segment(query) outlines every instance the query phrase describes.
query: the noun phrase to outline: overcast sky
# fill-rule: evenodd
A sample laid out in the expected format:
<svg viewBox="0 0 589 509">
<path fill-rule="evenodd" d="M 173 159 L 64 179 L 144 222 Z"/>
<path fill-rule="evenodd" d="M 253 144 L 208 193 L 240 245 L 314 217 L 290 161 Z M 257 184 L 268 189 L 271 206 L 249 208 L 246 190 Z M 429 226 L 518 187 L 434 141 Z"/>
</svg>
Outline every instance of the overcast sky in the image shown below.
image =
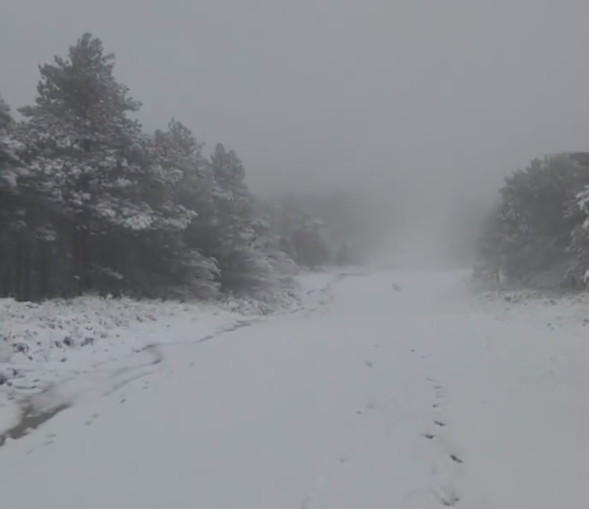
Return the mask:
<svg viewBox="0 0 589 509">
<path fill-rule="evenodd" d="M 0 91 L 14 107 L 32 101 L 38 76 L 37 65 L 61 54 L 86 30 L 103 39 L 107 50 L 117 53 L 117 77 L 131 88 L 133 95 L 144 103 L 141 119 L 148 130 L 165 126 L 172 115 L 187 124 L 209 147 L 219 140 L 236 150 L 245 162 L 253 186 L 262 189 L 298 185 L 353 184 L 359 181 L 382 190 L 395 179 L 428 189 L 455 196 L 524 164 L 532 157 L 556 151 L 589 150 L 589 0 L 70 0 L 0 0 Z"/>
</svg>

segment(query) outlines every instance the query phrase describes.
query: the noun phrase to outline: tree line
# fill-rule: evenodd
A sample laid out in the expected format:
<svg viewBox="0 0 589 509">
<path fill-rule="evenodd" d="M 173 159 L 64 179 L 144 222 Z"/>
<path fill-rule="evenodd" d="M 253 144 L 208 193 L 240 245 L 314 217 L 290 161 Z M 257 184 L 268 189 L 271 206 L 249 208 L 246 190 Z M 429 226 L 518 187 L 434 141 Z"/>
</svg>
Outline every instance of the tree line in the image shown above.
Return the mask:
<svg viewBox="0 0 589 509">
<path fill-rule="evenodd" d="M 135 116 L 142 106 L 114 76 L 115 56 L 104 51 L 102 40 L 85 33 L 69 50 L 66 57 L 56 57 L 52 63 L 39 66 L 40 76 L 34 103 L 17 109 L 21 117 L 17 120 L 0 96 L 0 296 L 33 301 L 50 298 L 67 298 L 90 292 L 151 298 L 213 298 L 226 294 L 271 300 L 280 292 L 290 292 L 298 265 L 314 267 L 329 263 L 347 263 L 354 259 L 342 235 L 334 234 L 328 222 L 310 213 L 303 202 L 295 197 L 286 203 L 270 204 L 257 199 L 247 186 L 244 165 L 235 152 L 218 143 L 209 157 L 204 155 L 203 146 L 186 126 L 174 118 L 165 129 L 146 134 Z"/>
<path fill-rule="evenodd" d="M 475 275 L 484 279 L 501 276 L 511 284 L 540 288 L 583 289 L 589 282 L 589 152 L 555 154 L 534 160 L 524 169 L 515 171 L 506 178 L 500 192 L 498 203 L 489 214 L 481 231 Z"/>
</svg>

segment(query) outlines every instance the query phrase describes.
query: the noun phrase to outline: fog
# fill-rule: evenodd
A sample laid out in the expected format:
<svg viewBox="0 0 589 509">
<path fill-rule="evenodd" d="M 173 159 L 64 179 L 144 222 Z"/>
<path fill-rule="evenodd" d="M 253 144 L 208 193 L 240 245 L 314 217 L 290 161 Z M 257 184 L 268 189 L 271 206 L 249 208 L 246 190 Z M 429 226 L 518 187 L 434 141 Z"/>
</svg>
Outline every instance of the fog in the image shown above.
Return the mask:
<svg viewBox="0 0 589 509">
<path fill-rule="evenodd" d="M 244 161 L 252 189 L 264 196 L 295 190 L 361 189 L 358 200 L 369 199 L 372 212 L 379 203 L 379 228 L 386 230 L 388 216 L 405 239 L 428 239 L 427 250 L 465 224 L 464 217 L 484 213 L 504 175 L 542 154 L 585 149 L 589 135 L 589 63 L 586 53 L 589 43 L 589 3 L 585 0 L 395 0 L 247 0 L 104 0 L 100 2 L 80 0 L 0 0 L 0 91 L 14 107 L 32 102 L 38 77 L 37 65 L 63 54 L 85 30 L 103 39 L 107 49 L 117 54 L 116 75 L 143 104 L 141 119 L 147 130 L 164 127 L 172 116 L 182 121 L 210 146 L 219 141 L 234 149 Z"/>
</svg>

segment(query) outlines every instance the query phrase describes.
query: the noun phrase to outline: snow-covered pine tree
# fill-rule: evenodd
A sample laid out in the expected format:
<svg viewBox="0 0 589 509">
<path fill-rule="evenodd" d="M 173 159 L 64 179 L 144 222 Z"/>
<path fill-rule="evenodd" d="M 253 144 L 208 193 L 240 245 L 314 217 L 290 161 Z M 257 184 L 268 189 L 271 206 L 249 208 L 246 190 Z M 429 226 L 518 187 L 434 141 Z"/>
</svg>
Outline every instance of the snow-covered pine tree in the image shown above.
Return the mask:
<svg viewBox="0 0 589 509">
<path fill-rule="evenodd" d="M 9 106 L 0 94 L 0 190 L 4 189 L 5 191 L 14 190 L 17 186 L 17 177 L 16 170 L 20 165 L 20 161 L 16 153 L 17 148 L 11 134 L 14 125 Z M 0 203 L 1 208 L 3 203 Z"/>
<path fill-rule="evenodd" d="M 214 259 L 206 255 L 203 246 L 204 236 L 210 229 L 213 213 L 211 190 L 213 181 L 209 166 L 202 153 L 202 145 L 197 142 L 191 131 L 178 121 L 172 119 L 166 131 L 158 130 L 154 135 L 151 144 L 153 163 L 170 182 L 170 196 L 176 207 L 180 207 L 190 213 L 190 220 L 182 232 L 182 243 L 177 246 L 180 251 L 175 261 L 185 268 L 189 267 L 190 271 L 180 270 L 179 273 L 184 272 L 184 282 L 178 286 L 186 286 L 188 293 L 194 297 L 208 298 L 217 294 L 219 287 L 216 279 L 219 274 L 219 269 Z"/>
<path fill-rule="evenodd" d="M 194 215 L 189 210 L 175 205 L 169 191 L 174 182 L 172 176 L 151 161 L 150 140 L 142 132 L 140 124 L 132 117 L 141 105 L 129 96 L 129 90 L 113 76 L 114 56 L 104 52 L 102 42 L 86 33 L 69 50 L 67 58 L 55 57 L 54 63 L 40 66 L 41 78 L 35 103 L 20 110 L 27 121 L 21 130 L 21 139 L 28 148 L 29 165 L 33 173 L 37 192 L 58 211 L 60 216 L 54 227 L 58 241 L 67 255 L 60 258 L 59 263 L 69 274 L 59 283 L 70 295 L 90 290 L 105 292 L 115 290 L 154 295 L 166 279 L 166 265 L 162 263 L 160 251 L 149 249 L 162 244 L 162 237 L 180 236 Z"/>
<path fill-rule="evenodd" d="M 264 221 L 258 219 L 255 208 L 255 200 L 245 181 L 245 171 L 242 163 L 234 151 L 227 151 L 222 144 L 217 144 L 209 161 L 214 181 L 212 192 L 216 220 L 215 222 L 214 237 L 209 237 L 206 248 L 208 253 L 217 260 L 220 270 L 219 280 L 224 291 L 238 295 L 248 294 L 262 300 L 270 300 L 288 289 L 291 283 L 287 272 L 286 277 L 280 272 L 290 266 L 286 257 L 281 257 L 277 243 L 272 242 L 269 229 Z"/>
<path fill-rule="evenodd" d="M 10 116 L 10 111 L 5 102 L 1 101 L 0 128 L 0 295 L 14 297 L 21 300 L 36 299 L 47 295 L 50 283 L 47 268 L 47 250 L 42 247 L 45 242 L 54 238 L 54 233 L 49 224 L 49 219 L 53 212 L 42 199 L 36 189 L 38 185 L 25 158 L 27 148 L 18 140 L 20 127 Z"/>
<path fill-rule="evenodd" d="M 11 115 L 9 106 L 0 95 L 0 297 L 13 296 L 20 297 L 20 291 L 22 287 L 20 278 L 21 274 L 22 259 L 21 252 L 26 236 L 24 201 L 19 185 L 18 179 L 24 169 L 17 153 L 17 148 L 12 134 L 15 124 Z"/>
<path fill-rule="evenodd" d="M 122 210 L 127 203 L 125 188 L 129 188 L 135 178 L 129 178 L 131 173 L 140 174 L 130 157 L 141 137 L 141 131 L 138 123 L 128 118 L 127 114 L 138 110 L 139 104 L 128 97 L 128 90 L 113 78 L 114 57 L 104 53 L 101 41 L 86 33 L 69 51 L 68 58 L 55 57 L 54 63 L 39 66 L 41 77 L 37 87 L 38 95 L 34 104 L 19 109 L 26 121 L 21 130 L 21 139 L 27 146 L 31 169 L 34 175 L 32 185 L 36 185 L 38 193 L 51 203 L 60 216 L 54 225 L 58 242 L 67 255 L 60 262 L 68 273 L 60 283 L 68 294 L 77 294 L 93 287 L 104 275 L 108 279 L 109 271 L 100 266 L 101 247 L 112 250 L 118 249 L 108 242 L 112 222 L 124 223 L 131 215 Z M 113 272 L 113 281 L 119 280 L 122 276 Z M 59 262 L 53 259 L 51 265 Z"/>
<path fill-rule="evenodd" d="M 241 293 L 255 291 L 263 287 L 267 274 L 256 258 L 256 254 L 252 248 L 254 233 L 251 227 L 252 215 L 252 197 L 245 182 L 245 170 L 240 160 L 233 151 L 226 151 L 223 145 L 219 143 L 215 147 L 209 161 L 212 178 L 211 194 L 213 201 L 214 214 L 213 227 L 209 232 L 203 249 L 216 260 L 220 268 L 219 281 L 224 292 Z"/>
<path fill-rule="evenodd" d="M 273 302 L 283 297 L 292 297 L 292 290 L 296 285 L 294 277 L 299 271 L 297 264 L 281 248 L 279 235 L 272 227 L 271 220 L 260 213 L 252 223 L 252 229 L 254 233 L 254 239 L 252 247 L 257 256 L 259 263 L 263 263 L 265 267 L 266 277 L 265 284 L 258 293 L 258 299 L 268 302 Z"/>
<path fill-rule="evenodd" d="M 565 216 L 572 228 L 571 235 L 571 242 L 568 251 L 571 257 L 567 278 L 569 285 L 577 288 L 589 286 L 589 181 L 583 188 L 567 205 Z M 574 153 L 569 155 L 571 160 L 577 165 L 580 170 L 589 173 L 589 153 Z"/>
</svg>

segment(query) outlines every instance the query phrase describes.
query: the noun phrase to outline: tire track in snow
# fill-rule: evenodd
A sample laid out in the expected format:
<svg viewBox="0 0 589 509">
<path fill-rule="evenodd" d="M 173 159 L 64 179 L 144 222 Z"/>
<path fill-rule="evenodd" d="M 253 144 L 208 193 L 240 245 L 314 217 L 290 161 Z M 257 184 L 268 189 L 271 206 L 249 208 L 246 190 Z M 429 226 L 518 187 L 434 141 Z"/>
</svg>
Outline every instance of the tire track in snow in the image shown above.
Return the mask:
<svg viewBox="0 0 589 509">
<path fill-rule="evenodd" d="M 193 340 L 148 344 L 136 352 L 137 354 L 146 353 L 149 357 L 147 361 L 115 369 L 95 370 L 86 374 L 86 383 L 80 384 L 76 376 L 64 380 L 58 384 L 52 383 L 43 388 L 39 393 L 22 398 L 17 403 L 19 416 L 17 422 L 10 428 L 0 434 L 0 448 L 5 445 L 8 439 L 16 440 L 25 436 L 36 430 L 62 412 L 74 406 L 82 400 L 101 398 L 111 395 L 138 379 L 152 375 L 165 360 L 165 356 L 162 351 L 166 346 L 198 345 L 221 337 L 258 322 L 255 317 L 250 320 L 239 320 L 229 326 L 209 335 Z M 98 416 L 93 416 L 85 425 L 91 424 Z M 121 397 L 121 403 L 127 402 L 124 393 Z"/>
<path fill-rule="evenodd" d="M 147 353 L 149 357 L 148 361 L 115 369 L 97 370 L 86 373 L 90 380 L 94 377 L 94 382 L 91 389 L 79 389 L 67 395 L 67 386 L 77 383 L 79 376 L 73 376 L 58 383 L 51 383 L 40 389 L 37 393 L 17 400 L 18 418 L 14 425 L 0 433 L 0 450 L 10 439 L 17 440 L 36 430 L 62 412 L 75 405 L 80 398 L 90 396 L 92 392 L 98 391 L 97 398 L 108 396 L 139 379 L 153 374 L 165 359 L 162 348 L 177 346 L 197 345 L 214 340 L 243 328 L 261 322 L 260 317 L 238 320 L 229 326 L 203 337 L 193 340 L 153 343 L 149 343 L 134 353 Z M 319 292 L 321 296 L 319 304 L 306 309 L 298 309 L 293 312 L 304 312 L 306 317 L 312 314 L 325 314 L 334 298 L 333 290 L 336 283 L 348 277 L 359 276 L 364 274 L 342 272 L 335 275 Z M 85 424 L 90 424 L 98 417 L 94 415 Z M 126 402 L 126 396 L 122 395 L 121 403 Z M 108 380 L 108 384 L 103 385 L 104 379 Z"/>
</svg>

